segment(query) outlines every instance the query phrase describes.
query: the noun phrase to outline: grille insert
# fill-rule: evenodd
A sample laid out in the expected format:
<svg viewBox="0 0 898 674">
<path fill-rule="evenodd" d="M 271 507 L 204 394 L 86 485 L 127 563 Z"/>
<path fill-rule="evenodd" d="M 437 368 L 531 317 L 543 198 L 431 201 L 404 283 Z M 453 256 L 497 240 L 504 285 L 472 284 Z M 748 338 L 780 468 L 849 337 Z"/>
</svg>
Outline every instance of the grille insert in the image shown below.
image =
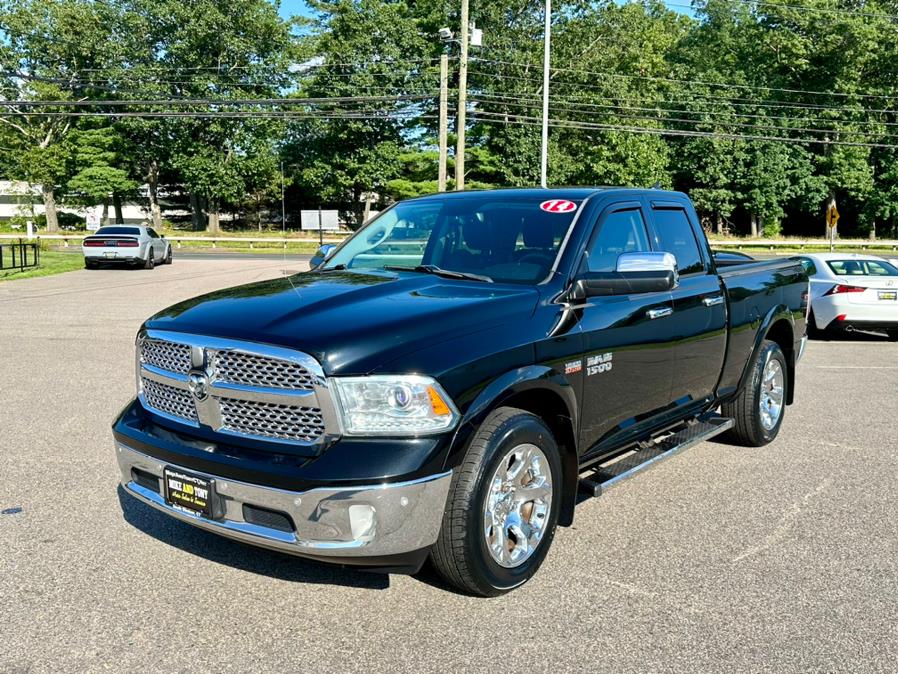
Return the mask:
<svg viewBox="0 0 898 674">
<path fill-rule="evenodd" d="M 143 377 L 143 393 L 146 401 L 149 406 L 169 415 L 186 419 L 195 422 L 197 421 L 197 414 L 192 395 L 187 390 L 181 389 L 148 379 Z"/>
<path fill-rule="evenodd" d="M 257 355 L 234 350 L 216 352 L 212 360 L 212 368 L 216 379 L 224 382 L 258 387 L 309 390 L 313 388 L 315 378 L 306 368 L 294 362 Z"/>
<path fill-rule="evenodd" d="M 320 410 L 316 408 L 225 398 L 220 399 L 223 428 L 236 433 L 275 438 L 283 440 L 297 440 L 305 442 L 317 441 L 325 431 L 325 424 Z"/>
<path fill-rule="evenodd" d="M 189 345 L 166 341 L 151 339 L 147 339 L 142 342 L 141 351 L 141 358 L 143 362 L 167 371 L 185 374 L 191 369 L 191 350 Z"/>
</svg>

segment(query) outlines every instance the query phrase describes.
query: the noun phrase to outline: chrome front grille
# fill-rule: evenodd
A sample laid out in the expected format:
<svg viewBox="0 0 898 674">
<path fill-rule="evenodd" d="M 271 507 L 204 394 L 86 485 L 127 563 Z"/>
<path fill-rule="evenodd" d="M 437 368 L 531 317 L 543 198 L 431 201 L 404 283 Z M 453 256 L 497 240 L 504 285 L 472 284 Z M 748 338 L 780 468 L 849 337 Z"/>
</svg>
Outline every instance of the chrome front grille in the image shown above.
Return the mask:
<svg viewBox="0 0 898 674">
<path fill-rule="evenodd" d="M 291 389 L 311 389 L 314 384 L 314 375 L 301 365 L 297 363 L 231 350 L 218 352 L 212 357 L 212 368 L 216 378 L 224 382 L 261 387 Z"/>
<path fill-rule="evenodd" d="M 138 370 L 141 403 L 151 411 L 179 422 L 207 428 L 226 434 L 286 443 L 309 445 L 321 443 L 338 434 L 338 426 L 331 396 L 320 365 L 308 354 L 266 345 L 152 330 L 146 330 L 138 337 Z"/>
<path fill-rule="evenodd" d="M 305 442 L 315 442 L 324 432 L 324 421 L 320 409 L 263 402 L 221 398 L 221 414 L 224 427 L 232 431 L 250 435 L 257 435 L 285 440 L 299 440 Z"/>
<path fill-rule="evenodd" d="M 188 391 L 161 383 L 144 377 L 142 384 L 144 397 L 149 406 L 170 415 L 192 421 L 197 421 L 197 415 L 193 397 Z"/>
<path fill-rule="evenodd" d="M 189 345 L 168 341 L 152 339 L 147 339 L 143 341 L 140 354 L 142 362 L 149 364 L 164 370 L 184 374 L 188 373 L 191 367 L 191 349 Z"/>
</svg>

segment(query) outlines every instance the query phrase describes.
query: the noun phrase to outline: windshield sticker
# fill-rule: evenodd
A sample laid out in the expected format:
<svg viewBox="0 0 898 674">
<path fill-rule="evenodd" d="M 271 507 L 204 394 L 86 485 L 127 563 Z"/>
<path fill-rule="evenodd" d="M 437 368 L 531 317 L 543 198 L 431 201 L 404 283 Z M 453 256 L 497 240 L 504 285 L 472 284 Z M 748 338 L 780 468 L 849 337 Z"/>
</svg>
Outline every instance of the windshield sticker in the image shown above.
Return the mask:
<svg viewBox="0 0 898 674">
<path fill-rule="evenodd" d="M 570 213 L 577 209 L 577 204 L 568 200 L 558 199 L 546 200 L 540 204 L 540 209 L 546 212 L 555 213 Z"/>
</svg>

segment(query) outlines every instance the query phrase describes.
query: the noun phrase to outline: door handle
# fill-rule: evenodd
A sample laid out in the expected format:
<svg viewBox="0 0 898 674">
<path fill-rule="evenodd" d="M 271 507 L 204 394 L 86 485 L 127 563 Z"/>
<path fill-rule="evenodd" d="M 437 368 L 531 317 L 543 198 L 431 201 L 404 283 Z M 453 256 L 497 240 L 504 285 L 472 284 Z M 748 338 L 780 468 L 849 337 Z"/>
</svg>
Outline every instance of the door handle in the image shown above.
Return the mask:
<svg viewBox="0 0 898 674">
<path fill-rule="evenodd" d="M 723 295 L 718 295 L 714 296 L 704 297 L 701 302 L 707 307 L 710 307 L 720 305 L 724 303 L 725 299 Z"/>
<path fill-rule="evenodd" d="M 647 317 L 652 320 L 668 316 L 673 313 L 673 308 L 669 307 L 663 307 L 661 308 L 649 309 L 646 313 Z"/>
</svg>

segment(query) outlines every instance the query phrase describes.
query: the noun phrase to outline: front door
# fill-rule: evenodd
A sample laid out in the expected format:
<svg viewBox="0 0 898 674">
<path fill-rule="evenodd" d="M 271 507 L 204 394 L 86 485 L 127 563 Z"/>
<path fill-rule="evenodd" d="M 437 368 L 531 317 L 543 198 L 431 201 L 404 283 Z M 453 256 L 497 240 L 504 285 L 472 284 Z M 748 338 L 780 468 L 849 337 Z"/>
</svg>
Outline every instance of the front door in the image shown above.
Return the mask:
<svg viewBox="0 0 898 674">
<path fill-rule="evenodd" d="M 585 300 L 580 323 L 584 348 L 583 362 L 584 382 L 581 416 L 581 444 L 589 452 L 601 445 L 614 444 L 616 438 L 654 419 L 669 406 L 672 370 L 671 353 L 676 332 L 672 319 L 672 298 L 669 292 L 649 293 L 607 297 L 593 297 Z M 628 252 L 651 251 L 650 241 L 641 201 L 612 204 L 599 217 L 578 273 L 615 271 L 618 255 Z"/>
</svg>

